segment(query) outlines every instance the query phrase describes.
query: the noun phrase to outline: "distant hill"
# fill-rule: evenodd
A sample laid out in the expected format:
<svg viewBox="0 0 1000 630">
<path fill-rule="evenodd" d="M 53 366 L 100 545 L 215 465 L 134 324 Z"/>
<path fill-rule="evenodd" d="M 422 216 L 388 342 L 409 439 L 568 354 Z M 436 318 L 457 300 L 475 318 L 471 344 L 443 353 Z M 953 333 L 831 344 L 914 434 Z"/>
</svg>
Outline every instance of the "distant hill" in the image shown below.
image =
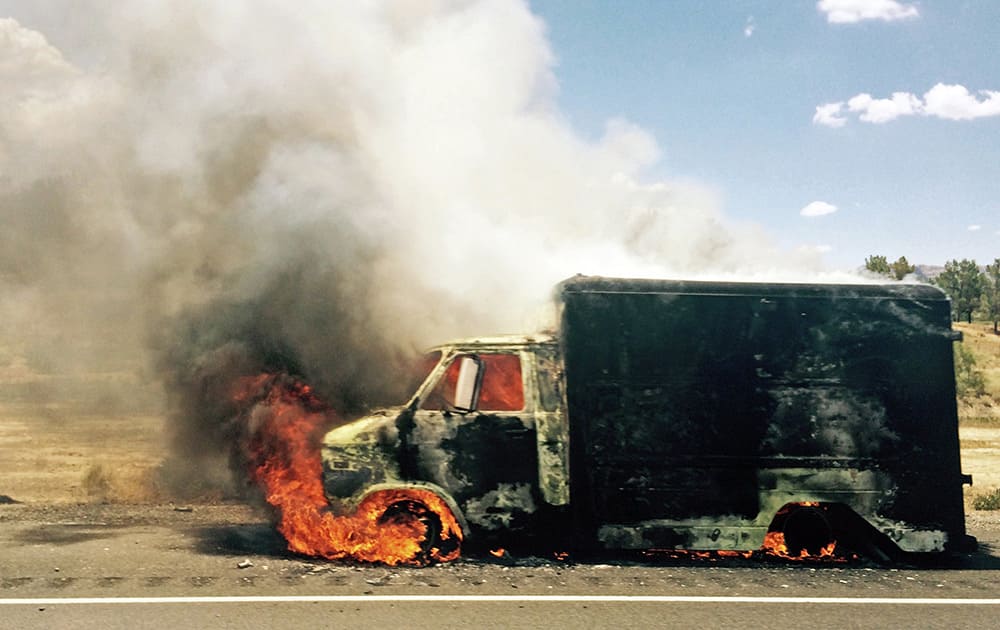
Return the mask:
<svg viewBox="0 0 1000 630">
<path fill-rule="evenodd" d="M 945 268 L 943 265 L 932 265 L 916 264 L 914 275 L 921 281 L 930 282 L 943 272 Z"/>
<path fill-rule="evenodd" d="M 943 265 L 930 265 L 916 264 L 914 275 L 921 281 L 930 282 L 943 272 L 945 268 Z M 986 265 L 978 265 L 978 268 L 981 273 L 986 273 Z"/>
</svg>

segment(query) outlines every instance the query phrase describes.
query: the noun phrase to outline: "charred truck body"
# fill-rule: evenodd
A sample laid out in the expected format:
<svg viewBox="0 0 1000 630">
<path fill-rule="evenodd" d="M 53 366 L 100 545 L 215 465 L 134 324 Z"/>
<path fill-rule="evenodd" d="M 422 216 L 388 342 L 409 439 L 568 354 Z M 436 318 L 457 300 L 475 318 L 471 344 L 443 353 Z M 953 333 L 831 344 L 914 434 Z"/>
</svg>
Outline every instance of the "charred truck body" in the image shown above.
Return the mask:
<svg viewBox="0 0 1000 630">
<path fill-rule="evenodd" d="M 781 532 L 792 554 L 815 553 L 832 541 L 884 559 L 902 552 L 936 552 L 975 546 L 965 531 L 962 484 L 972 482 L 960 469 L 949 302 L 938 289 L 923 285 L 818 285 L 628 280 L 577 276 L 558 285 L 559 328 L 554 335 L 460 341 L 438 347 L 428 357 L 428 375 L 406 407 L 384 411 L 328 432 L 323 444 L 324 486 L 334 510 L 348 511 L 372 491 L 417 487 L 440 494 L 455 514 L 468 541 L 557 540 L 560 549 L 627 549 L 752 550 L 760 548 L 769 532 Z"/>
</svg>

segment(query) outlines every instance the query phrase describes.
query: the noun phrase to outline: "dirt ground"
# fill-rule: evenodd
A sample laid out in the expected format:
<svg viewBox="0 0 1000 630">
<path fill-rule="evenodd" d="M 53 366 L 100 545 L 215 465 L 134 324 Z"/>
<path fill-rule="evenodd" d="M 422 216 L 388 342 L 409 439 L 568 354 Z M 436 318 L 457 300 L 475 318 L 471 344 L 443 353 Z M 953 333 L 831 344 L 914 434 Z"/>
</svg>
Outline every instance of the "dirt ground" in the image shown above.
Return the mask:
<svg viewBox="0 0 1000 630">
<path fill-rule="evenodd" d="M 24 503 L 112 501 L 136 502 L 157 499 L 159 494 L 152 474 L 164 458 L 163 418 L 154 416 L 91 415 L 68 412 L 57 405 L 43 406 L 10 403 L 0 405 L 0 494 Z"/>
<path fill-rule="evenodd" d="M 983 427 L 969 426 L 962 426 L 959 431 L 962 448 L 962 455 L 963 472 L 973 475 L 973 488 L 967 488 L 967 495 L 972 496 L 985 492 L 990 489 L 1000 488 L 1000 426 Z"/>
</svg>

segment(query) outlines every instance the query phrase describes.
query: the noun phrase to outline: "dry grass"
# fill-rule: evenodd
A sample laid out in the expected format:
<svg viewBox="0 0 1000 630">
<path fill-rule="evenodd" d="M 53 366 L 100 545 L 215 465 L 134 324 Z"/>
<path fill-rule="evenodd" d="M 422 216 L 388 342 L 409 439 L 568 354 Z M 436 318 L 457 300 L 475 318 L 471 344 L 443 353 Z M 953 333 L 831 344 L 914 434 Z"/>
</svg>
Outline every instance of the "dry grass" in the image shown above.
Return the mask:
<svg viewBox="0 0 1000 630">
<path fill-rule="evenodd" d="M 976 369 L 982 374 L 985 392 L 981 395 L 960 400 L 958 407 L 960 426 L 963 471 L 972 474 L 977 486 L 966 489 L 966 507 L 972 510 L 1000 510 L 1000 451 L 1000 336 L 993 334 L 992 323 L 977 322 L 972 324 L 956 323 L 953 327 L 963 333 L 962 347 L 974 357 Z"/>
<path fill-rule="evenodd" d="M 974 449 L 993 448 L 1000 445 L 999 443 L 989 440 L 984 440 L 962 439 L 960 442 L 960 448 L 963 450 Z"/>
<path fill-rule="evenodd" d="M 993 333 L 992 323 L 977 322 L 972 324 L 955 323 L 953 327 L 963 333 L 962 347 L 970 352 L 975 360 L 975 369 L 982 374 L 985 387 L 985 394 L 959 401 L 959 417 L 963 426 L 1000 427 L 1000 336 Z"/>
<path fill-rule="evenodd" d="M 39 405 L 0 405 L 0 493 L 25 502 L 121 501 L 132 502 L 155 499 L 160 493 L 154 480 L 165 451 L 161 418 L 153 416 L 113 416 L 87 415 Z"/>
<path fill-rule="evenodd" d="M 135 463 L 116 466 L 111 466 L 99 463 L 89 465 L 84 473 L 81 486 L 87 497 L 91 502 L 110 503 L 148 503 L 164 499 L 164 492 L 158 482 L 155 469 Z"/>
</svg>

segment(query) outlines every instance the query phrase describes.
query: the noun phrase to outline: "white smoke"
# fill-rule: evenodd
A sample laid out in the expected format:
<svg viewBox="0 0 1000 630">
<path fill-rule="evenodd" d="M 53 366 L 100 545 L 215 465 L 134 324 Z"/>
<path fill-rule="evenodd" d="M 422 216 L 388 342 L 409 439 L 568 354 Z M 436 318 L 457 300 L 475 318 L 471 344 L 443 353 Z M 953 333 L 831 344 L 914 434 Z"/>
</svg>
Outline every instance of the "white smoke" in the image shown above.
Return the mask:
<svg viewBox="0 0 1000 630">
<path fill-rule="evenodd" d="M 818 262 L 776 249 L 757 228 L 728 223 L 711 191 L 690 183 L 649 180 L 661 150 L 649 133 L 624 119 L 611 120 L 602 139 L 588 142 L 564 120 L 555 102 L 558 88 L 544 25 L 521 0 L 426 0 L 421 2 L 156 0 L 0 2 L 0 320 L 0 343 L 53 370 L 138 370 L 149 338 L 162 348 L 164 323 L 187 311 L 261 300 L 261 290 L 317 270 L 316 278 L 289 291 L 287 320 L 272 319 L 307 346 L 310 327 L 321 334 L 325 299 L 346 299 L 357 306 L 344 325 L 362 335 L 369 326 L 389 331 L 403 348 L 464 334 L 523 331 L 555 282 L 574 273 L 673 277 L 763 275 L 791 279 Z"/>
</svg>

